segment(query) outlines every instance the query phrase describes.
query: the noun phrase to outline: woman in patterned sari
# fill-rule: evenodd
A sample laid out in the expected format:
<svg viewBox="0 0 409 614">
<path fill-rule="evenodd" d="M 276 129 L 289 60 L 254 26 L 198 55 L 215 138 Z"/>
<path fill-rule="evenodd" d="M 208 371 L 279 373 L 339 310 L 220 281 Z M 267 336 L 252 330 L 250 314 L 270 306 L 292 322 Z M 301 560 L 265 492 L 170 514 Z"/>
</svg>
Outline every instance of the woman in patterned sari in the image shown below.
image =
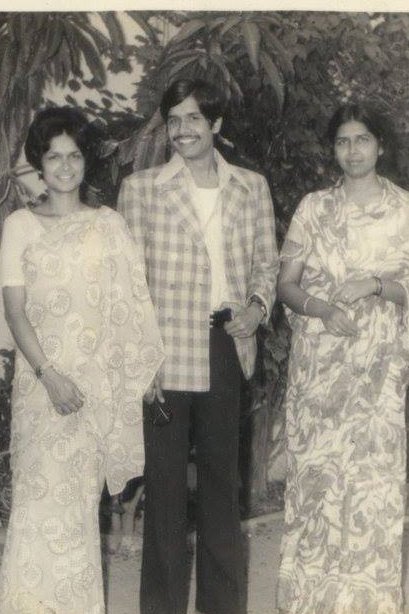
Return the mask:
<svg viewBox="0 0 409 614">
<path fill-rule="evenodd" d="M 107 207 L 90 208 L 80 200 L 80 188 L 91 162 L 93 142 L 88 122 L 79 111 L 65 107 L 42 110 L 31 125 L 26 145 L 26 158 L 41 173 L 48 190 L 47 199 L 30 208 L 18 210 L 7 218 L 3 231 L 1 273 L 6 316 L 17 346 L 12 402 L 12 433 L 11 450 L 13 500 L 1 575 L 0 613 L 5 614 L 101 614 L 105 611 L 103 594 L 98 517 L 99 498 L 105 479 L 111 494 L 120 492 L 129 478 L 142 474 L 144 464 L 141 399 L 161 363 L 162 346 L 145 280 L 143 266 L 122 217 Z"/>
<path fill-rule="evenodd" d="M 376 165 L 386 146 L 383 119 L 372 111 L 355 105 L 340 108 L 330 122 L 329 133 L 343 177 L 335 187 L 308 194 L 301 202 L 293 218 L 282 253 L 282 266 L 278 284 L 279 297 L 286 304 L 293 333 L 286 398 L 288 466 L 285 517 L 286 523 L 279 580 L 278 611 L 295 614 L 396 614 L 402 610 L 401 577 L 401 546 L 404 512 L 405 458 L 406 433 L 404 412 L 409 360 L 406 316 L 409 281 L 409 193 L 377 174 Z"/>
</svg>

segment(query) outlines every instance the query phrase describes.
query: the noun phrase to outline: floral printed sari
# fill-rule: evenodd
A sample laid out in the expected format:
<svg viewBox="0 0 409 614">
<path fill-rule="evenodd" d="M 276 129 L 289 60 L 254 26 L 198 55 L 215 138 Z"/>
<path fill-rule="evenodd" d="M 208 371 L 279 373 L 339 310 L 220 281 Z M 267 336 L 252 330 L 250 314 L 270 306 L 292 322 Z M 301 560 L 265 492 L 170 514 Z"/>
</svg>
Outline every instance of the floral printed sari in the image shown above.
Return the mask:
<svg viewBox="0 0 409 614">
<path fill-rule="evenodd" d="M 337 337 L 327 333 L 320 319 L 288 313 L 293 332 L 286 400 L 288 455 L 288 478 L 286 492 L 286 531 L 283 539 L 278 604 L 282 611 L 299 614 L 397 614 L 402 608 L 401 579 L 401 543 L 403 528 L 406 467 L 405 397 L 409 365 L 407 319 L 406 309 L 372 295 L 345 308 L 360 330 L 357 337 Z M 283 249 L 282 258 L 301 261 L 305 264 L 301 285 L 307 292 L 324 300 L 343 282 L 376 276 L 401 282 L 407 294 L 409 285 L 409 194 L 383 178 L 379 178 L 384 191 L 379 202 L 361 206 L 347 200 L 342 185 L 307 195 L 296 211 Z"/>
<path fill-rule="evenodd" d="M 98 518 L 99 497 L 105 480 L 111 493 L 120 492 L 128 479 L 143 472 L 142 396 L 159 367 L 163 357 L 161 342 L 141 263 L 122 217 L 106 206 L 67 216 L 28 245 L 22 257 L 27 297 L 26 312 L 46 356 L 58 370 L 72 378 L 85 395 L 84 405 L 78 413 L 63 417 L 55 411 L 43 386 L 21 353 L 17 351 L 12 403 L 13 410 L 11 454 L 13 474 L 13 502 L 2 570 L 0 611 L 4 614 L 103 614 L 104 609 Z"/>
</svg>

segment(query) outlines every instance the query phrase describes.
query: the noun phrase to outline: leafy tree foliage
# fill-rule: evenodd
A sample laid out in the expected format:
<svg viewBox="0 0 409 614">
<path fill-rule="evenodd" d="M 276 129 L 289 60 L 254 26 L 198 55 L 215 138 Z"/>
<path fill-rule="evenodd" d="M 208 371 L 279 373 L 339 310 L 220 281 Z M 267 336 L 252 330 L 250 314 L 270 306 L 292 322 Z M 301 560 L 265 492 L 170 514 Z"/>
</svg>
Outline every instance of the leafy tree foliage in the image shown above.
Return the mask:
<svg viewBox="0 0 409 614">
<path fill-rule="evenodd" d="M 75 90 L 77 82 L 84 78 L 83 68 L 84 62 L 91 74 L 94 85 L 102 88 L 107 80 L 103 58 L 111 59 L 111 70 L 117 69 L 119 62 L 122 69 L 129 67 L 126 57 L 123 31 L 114 13 L 100 13 L 99 16 L 106 28 L 108 36 L 95 26 L 87 13 L 0 13 L 0 221 L 12 210 L 19 205 L 24 190 L 18 179 L 18 171 L 16 167 L 26 135 L 32 111 L 40 106 L 46 84 L 50 82 L 63 86 L 69 83 Z"/>
<path fill-rule="evenodd" d="M 0 366 L 1 370 L 0 383 L 0 526 L 7 521 L 9 513 L 11 501 L 11 489 L 10 460 L 8 451 L 10 436 L 11 408 L 10 404 L 11 394 L 11 385 L 14 368 L 14 353 L 10 350 L 0 349 Z"/>
<path fill-rule="evenodd" d="M 168 154 L 165 130 L 158 112 L 158 104 L 164 89 L 172 80 L 182 77 L 204 77 L 220 85 L 229 97 L 229 108 L 218 145 L 229 160 L 265 173 L 273 195 L 280 244 L 296 206 L 304 193 L 327 185 L 336 179 L 337 173 L 325 135 L 328 119 L 338 105 L 349 100 L 365 100 L 381 107 L 392 121 L 398 135 L 394 158 L 385 160 L 385 172 L 403 186 L 409 186 L 409 110 L 408 53 L 409 15 L 404 13 L 267 12 L 263 11 L 237 12 L 129 11 L 127 15 L 141 28 L 133 44 L 126 43 L 120 22 L 114 13 L 99 13 L 108 34 L 104 36 L 87 13 L 0 13 L 0 218 L 18 203 L 18 174 L 15 167 L 26 133 L 31 111 L 41 105 L 45 84 L 49 81 L 68 86 L 67 103 L 77 106 L 77 91 L 85 86 L 91 92 L 85 103 L 87 112 L 104 127 L 103 161 L 95 179 L 100 194 L 112 203 L 115 199 L 120 180 L 132 168 L 143 168 L 163 161 Z M 248 410 L 253 433 L 251 439 L 250 509 L 257 511 L 269 497 L 269 484 L 274 476 L 274 463 L 280 444 L 283 420 L 282 400 L 284 392 L 290 334 L 281 311 L 278 307 L 269 327 L 260 338 L 264 363 L 253 382 Z M 135 111 L 119 92 L 111 92 L 105 85 L 105 69 L 101 58 L 107 58 L 109 71 L 129 73 L 131 59 L 143 64 L 143 76 L 135 86 Z M 92 78 L 85 78 L 81 68 L 85 62 Z M 96 103 L 92 94 L 97 89 L 100 95 L 100 103 Z"/>
</svg>

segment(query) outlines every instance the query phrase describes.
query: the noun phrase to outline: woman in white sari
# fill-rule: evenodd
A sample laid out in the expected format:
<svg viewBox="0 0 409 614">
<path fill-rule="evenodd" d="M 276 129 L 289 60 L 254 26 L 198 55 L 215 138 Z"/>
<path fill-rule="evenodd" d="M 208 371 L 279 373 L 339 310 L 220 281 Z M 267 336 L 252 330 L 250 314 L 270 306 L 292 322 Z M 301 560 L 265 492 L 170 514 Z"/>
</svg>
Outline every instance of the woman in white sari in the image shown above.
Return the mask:
<svg viewBox="0 0 409 614">
<path fill-rule="evenodd" d="M 144 466 L 141 400 L 163 359 L 162 345 L 145 280 L 143 265 L 122 217 L 107 207 L 90 208 L 81 201 L 80 189 L 91 160 L 93 144 L 87 121 L 79 111 L 65 107 L 44 110 L 37 115 L 30 129 L 26 145 L 26 158 L 42 175 L 48 190 L 48 198 L 34 207 L 16 211 L 5 220 L 2 243 L 1 274 L 6 317 L 16 342 L 17 350 L 13 389 L 11 459 L 13 474 L 13 500 L 0 581 L 0 613 L 5 614 L 101 614 L 105 611 L 103 594 L 98 517 L 99 498 L 105 479 L 111 494 L 120 492 L 128 479 L 142 473 Z"/>
</svg>

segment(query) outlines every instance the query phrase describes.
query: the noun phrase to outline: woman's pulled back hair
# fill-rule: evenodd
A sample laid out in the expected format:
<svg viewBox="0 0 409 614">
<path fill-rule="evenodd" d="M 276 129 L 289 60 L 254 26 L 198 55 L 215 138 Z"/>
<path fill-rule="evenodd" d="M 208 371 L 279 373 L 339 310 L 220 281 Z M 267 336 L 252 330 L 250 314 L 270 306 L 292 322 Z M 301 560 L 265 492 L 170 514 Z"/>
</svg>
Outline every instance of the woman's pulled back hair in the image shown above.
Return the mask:
<svg viewBox="0 0 409 614">
<path fill-rule="evenodd" d="M 350 121 L 354 121 L 362 123 L 367 129 L 377 140 L 379 145 L 381 145 L 384 153 L 379 159 L 378 164 L 379 170 L 390 176 L 396 174 L 396 136 L 390 119 L 376 108 L 370 105 L 361 103 L 349 103 L 339 107 L 330 119 L 327 130 L 327 137 L 333 147 L 339 128 L 344 124 Z"/>
<path fill-rule="evenodd" d="M 346 104 L 338 108 L 330 120 L 328 125 L 327 134 L 329 141 L 334 145 L 338 129 L 344 124 L 350 121 L 356 121 L 365 125 L 368 131 L 374 135 L 380 144 L 384 145 L 384 142 L 387 138 L 387 133 L 390 129 L 388 120 L 378 111 L 366 105 L 360 104 Z"/>
</svg>

